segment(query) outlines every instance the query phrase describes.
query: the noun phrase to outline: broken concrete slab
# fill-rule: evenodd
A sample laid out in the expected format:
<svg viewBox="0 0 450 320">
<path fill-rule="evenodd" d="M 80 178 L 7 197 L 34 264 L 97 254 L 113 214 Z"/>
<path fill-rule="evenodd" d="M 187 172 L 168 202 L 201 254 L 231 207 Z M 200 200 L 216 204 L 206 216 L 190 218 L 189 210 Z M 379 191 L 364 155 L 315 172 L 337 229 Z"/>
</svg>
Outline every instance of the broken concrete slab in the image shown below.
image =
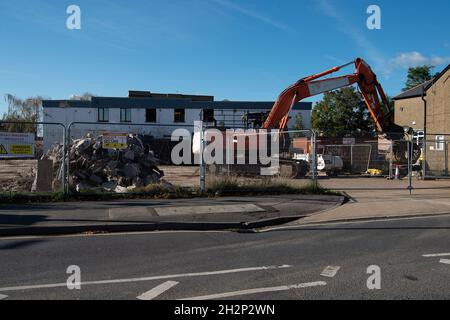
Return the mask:
<svg viewBox="0 0 450 320">
<path fill-rule="evenodd" d="M 101 135 L 94 138 L 92 134 L 88 134 L 85 138 L 74 140 L 68 149 L 69 161 L 69 181 L 71 186 L 75 186 L 74 190 L 78 192 L 86 190 L 100 189 L 111 192 L 112 190 L 119 193 L 132 191 L 137 188 L 146 186 L 150 184 L 160 183 L 161 179 L 164 174 L 157 166 L 159 162 L 152 151 L 148 147 L 144 148 L 142 141 L 135 135 L 129 134 L 127 140 L 127 149 L 104 149 L 102 144 L 103 138 Z M 54 172 L 61 173 L 62 161 L 63 157 L 62 152 L 63 149 L 61 145 L 56 145 L 48 151 L 44 158 L 54 160 Z"/>
</svg>

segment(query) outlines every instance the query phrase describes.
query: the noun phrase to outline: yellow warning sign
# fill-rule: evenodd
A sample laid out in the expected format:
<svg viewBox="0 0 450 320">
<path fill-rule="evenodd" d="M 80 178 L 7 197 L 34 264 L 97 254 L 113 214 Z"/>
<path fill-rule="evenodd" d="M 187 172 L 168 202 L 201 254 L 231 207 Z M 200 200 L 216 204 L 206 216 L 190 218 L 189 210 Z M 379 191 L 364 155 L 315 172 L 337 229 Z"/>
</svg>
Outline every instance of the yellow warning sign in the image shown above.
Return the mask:
<svg viewBox="0 0 450 320">
<path fill-rule="evenodd" d="M 33 158 L 35 151 L 35 134 L 33 133 L 4 132 L 0 131 L 0 159 L 9 158 Z"/>
<path fill-rule="evenodd" d="M 1 144 L 0 145 L 0 155 L 7 155 L 8 153 L 5 147 Z"/>
<path fill-rule="evenodd" d="M 25 145 L 18 145 L 12 144 L 8 147 L 10 147 L 10 151 L 9 149 L 11 155 L 33 155 L 33 149 L 32 145 L 29 144 Z"/>
<path fill-rule="evenodd" d="M 127 144 L 125 143 L 121 143 L 117 142 L 115 143 L 104 143 L 104 148 L 107 149 L 125 149 L 127 148 Z"/>
<path fill-rule="evenodd" d="M 105 149 L 126 149 L 128 145 L 127 144 L 127 138 L 128 134 L 124 133 L 104 133 L 103 136 L 103 146 L 101 146 Z"/>
</svg>

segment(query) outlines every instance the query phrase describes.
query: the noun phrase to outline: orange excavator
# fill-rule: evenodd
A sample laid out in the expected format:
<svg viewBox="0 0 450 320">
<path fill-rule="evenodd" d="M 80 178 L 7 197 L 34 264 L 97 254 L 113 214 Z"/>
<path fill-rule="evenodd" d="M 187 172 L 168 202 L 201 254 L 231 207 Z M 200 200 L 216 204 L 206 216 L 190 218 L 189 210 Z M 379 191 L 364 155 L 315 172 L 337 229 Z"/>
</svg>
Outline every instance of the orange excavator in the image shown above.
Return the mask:
<svg viewBox="0 0 450 320">
<path fill-rule="evenodd" d="M 284 145 L 290 145 L 287 133 L 283 134 L 287 127 L 289 119 L 289 115 L 294 105 L 302 99 L 352 85 L 357 84 L 360 91 L 371 116 L 376 126 L 378 133 L 390 140 L 395 141 L 407 140 L 406 137 L 412 133 L 412 129 L 402 127 L 394 123 L 394 116 L 382 87 L 378 81 L 376 75 L 368 64 L 361 57 L 344 65 L 335 67 L 321 73 L 309 76 L 301 79 L 283 91 L 278 98 L 269 114 L 263 115 L 258 114 L 258 123 L 263 124 L 259 128 L 268 130 L 277 129 L 280 131 L 280 139 L 287 141 Z M 309 169 L 309 165 L 303 161 L 297 161 L 284 155 L 280 160 L 281 165 L 292 167 L 293 177 L 300 177 L 305 175 Z M 409 155 L 407 143 L 394 143 L 394 161 L 398 163 L 405 163 Z M 351 65 L 355 65 L 355 72 L 351 74 L 337 77 L 325 78 L 324 77 L 339 71 L 343 68 Z M 414 145 L 412 154 L 413 162 L 417 161 L 420 155 L 420 148 L 416 145 Z M 286 151 L 281 150 L 282 153 Z"/>
<path fill-rule="evenodd" d="M 395 124 L 393 110 L 390 110 L 389 103 L 382 87 L 378 81 L 376 75 L 368 64 L 361 57 L 344 65 L 335 67 L 321 73 L 309 76 L 301 79 L 283 91 L 278 98 L 269 114 L 261 127 L 263 129 L 279 129 L 282 133 L 287 127 L 290 112 L 295 104 L 305 98 L 352 85 L 357 84 L 376 127 L 379 134 L 392 141 L 397 141 L 394 145 L 393 156 L 396 163 L 405 163 L 409 155 L 407 142 L 398 142 L 399 141 L 406 141 L 412 133 L 412 129 L 403 127 Z M 355 67 L 355 73 L 337 77 L 323 78 L 344 68 L 353 64 Z M 420 148 L 416 143 L 410 151 L 413 162 L 416 162 L 420 155 Z"/>
<path fill-rule="evenodd" d="M 278 129 L 281 131 L 286 129 L 288 123 L 290 111 L 295 104 L 305 98 L 355 84 L 357 83 L 371 116 L 375 123 L 378 131 L 384 134 L 390 139 L 401 139 L 404 135 L 404 128 L 394 124 L 393 114 L 389 107 L 388 101 L 384 92 L 375 74 L 370 67 L 364 60 L 357 58 L 356 60 L 346 64 L 332 68 L 324 72 L 306 77 L 301 79 L 283 91 L 275 103 L 271 111 L 261 129 Z M 353 74 L 338 77 L 323 79 L 319 79 L 339 71 L 343 68 L 354 64 L 356 69 Z M 382 106 L 384 106 L 387 112 L 383 114 Z"/>
</svg>

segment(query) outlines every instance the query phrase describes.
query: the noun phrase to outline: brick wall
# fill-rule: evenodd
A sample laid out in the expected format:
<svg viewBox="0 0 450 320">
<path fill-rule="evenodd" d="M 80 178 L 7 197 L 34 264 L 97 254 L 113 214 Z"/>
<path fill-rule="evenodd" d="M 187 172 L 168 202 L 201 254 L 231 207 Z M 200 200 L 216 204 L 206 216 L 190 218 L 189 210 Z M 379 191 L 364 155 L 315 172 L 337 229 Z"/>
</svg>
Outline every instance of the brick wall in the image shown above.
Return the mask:
<svg viewBox="0 0 450 320">
<path fill-rule="evenodd" d="M 427 90 L 427 141 L 427 168 L 430 173 L 434 175 L 448 175 L 450 166 L 449 159 L 450 129 L 450 69 L 445 74 L 441 76 L 435 84 Z M 442 144 L 437 143 L 436 138 L 438 136 L 443 136 L 445 140 Z M 436 150 L 439 146 L 443 147 L 443 150 Z"/>
<path fill-rule="evenodd" d="M 395 123 L 401 126 L 407 126 L 412 128 L 415 130 L 424 130 L 424 104 L 421 97 L 416 97 L 412 98 L 397 100 L 395 102 Z"/>
</svg>

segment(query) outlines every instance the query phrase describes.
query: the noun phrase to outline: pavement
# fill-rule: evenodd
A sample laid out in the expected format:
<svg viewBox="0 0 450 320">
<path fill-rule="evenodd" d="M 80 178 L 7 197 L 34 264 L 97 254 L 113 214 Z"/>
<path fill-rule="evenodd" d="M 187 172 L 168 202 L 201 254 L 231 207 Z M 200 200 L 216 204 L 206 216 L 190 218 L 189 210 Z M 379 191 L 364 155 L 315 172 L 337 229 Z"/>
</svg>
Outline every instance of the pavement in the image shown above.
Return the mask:
<svg viewBox="0 0 450 320">
<path fill-rule="evenodd" d="M 270 226 L 291 222 L 341 205 L 345 201 L 345 196 L 303 195 L 248 197 L 203 198 L 171 200 L 137 200 L 115 201 L 53 203 L 39 204 L 24 204 L 0 205 L 0 236 L 41 235 L 71 234 L 76 233 L 122 232 L 164 230 L 209 230 L 238 229 L 245 230 Z"/>
<path fill-rule="evenodd" d="M 320 213 L 306 217 L 296 222 L 302 224 L 309 224 L 329 222 L 365 220 L 426 216 L 445 215 L 450 214 L 450 189 L 443 188 L 441 189 L 422 189 L 416 188 L 410 195 L 408 190 L 402 189 L 379 190 L 375 189 L 371 190 L 348 190 L 342 191 L 350 200 L 343 205 Z"/>
<path fill-rule="evenodd" d="M 224 231 L 183 231 L 54 236 L 0 238 L 0 299 L 10 300 L 61 299 L 126 299 L 137 300 L 213 299 L 235 300 L 244 299 L 255 300 L 377 299 L 450 299 L 450 216 L 440 216 L 363 222 L 331 223 L 314 226 L 283 226 L 278 229 L 257 233 L 240 233 Z"/>
<path fill-rule="evenodd" d="M 27 235 L 48 235 L 82 233 L 151 231 L 158 230 L 236 230 L 252 232 L 282 224 L 297 225 L 350 221 L 444 215 L 450 214 L 450 190 L 448 181 L 414 181 L 414 188 L 411 193 L 406 188 L 408 182 L 404 180 L 392 181 L 374 178 L 348 179 L 321 179 L 320 184 L 327 188 L 341 191 L 344 196 L 306 195 L 289 195 L 279 196 L 204 198 L 169 200 L 139 200 L 55 203 L 43 204 L 26 204 L 0 205 L 0 237 Z"/>
</svg>

